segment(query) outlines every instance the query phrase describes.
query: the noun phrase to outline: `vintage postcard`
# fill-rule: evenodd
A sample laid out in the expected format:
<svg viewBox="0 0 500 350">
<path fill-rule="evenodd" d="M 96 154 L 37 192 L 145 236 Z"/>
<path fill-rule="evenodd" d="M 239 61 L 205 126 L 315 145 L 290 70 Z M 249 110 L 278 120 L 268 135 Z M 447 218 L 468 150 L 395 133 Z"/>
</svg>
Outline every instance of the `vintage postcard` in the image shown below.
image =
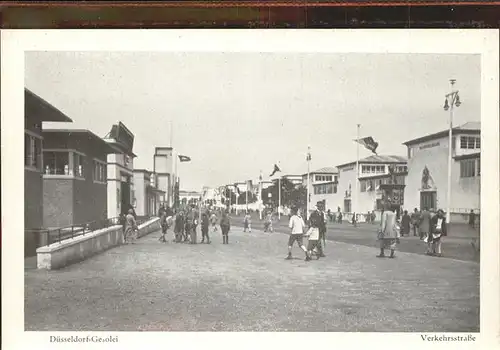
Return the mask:
<svg viewBox="0 0 500 350">
<path fill-rule="evenodd" d="M 500 347 L 499 308 L 499 192 L 498 31 L 489 30 L 371 30 L 235 31 L 206 30 L 56 31 L 2 31 L 2 269 L 3 289 L 4 340 L 9 348 L 95 346 L 137 347 L 152 342 L 178 348 L 284 346 L 292 348 L 353 346 L 380 348 L 393 345 L 408 348 L 492 349 Z"/>
</svg>

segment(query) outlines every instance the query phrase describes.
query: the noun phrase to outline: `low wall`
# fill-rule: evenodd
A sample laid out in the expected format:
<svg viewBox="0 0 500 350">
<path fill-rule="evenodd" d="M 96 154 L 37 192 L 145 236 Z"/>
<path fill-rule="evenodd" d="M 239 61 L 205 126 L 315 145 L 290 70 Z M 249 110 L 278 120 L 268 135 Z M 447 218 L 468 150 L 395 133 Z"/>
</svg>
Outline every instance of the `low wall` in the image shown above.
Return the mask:
<svg viewBox="0 0 500 350">
<path fill-rule="evenodd" d="M 121 225 L 115 225 L 110 227 L 85 234 L 74 238 L 70 238 L 50 245 L 41 247 L 36 250 L 37 254 L 37 265 L 38 269 L 58 269 L 86 259 L 94 255 L 111 248 L 123 244 L 123 230 Z M 155 218 L 139 225 L 138 237 L 142 237 L 148 234 L 160 230 L 159 218 Z"/>
</svg>

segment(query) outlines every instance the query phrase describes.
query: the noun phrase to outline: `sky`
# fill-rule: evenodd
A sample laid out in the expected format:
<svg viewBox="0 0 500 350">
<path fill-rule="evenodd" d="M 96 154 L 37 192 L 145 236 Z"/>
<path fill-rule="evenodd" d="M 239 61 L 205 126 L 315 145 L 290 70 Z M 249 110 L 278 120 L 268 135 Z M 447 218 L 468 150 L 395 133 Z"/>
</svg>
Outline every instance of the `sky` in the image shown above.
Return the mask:
<svg viewBox="0 0 500 350">
<path fill-rule="evenodd" d="M 178 165 L 182 189 L 192 190 L 257 179 L 262 170 L 264 180 L 268 180 L 274 164 L 278 162 L 283 174 L 302 174 L 307 171 L 306 154 L 309 145 L 312 153 L 311 170 L 338 165 L 356 160 L 356 125 L 361 124 L 360 137 L 372 136 L 379 143 L 378 154 L 407 156 L 403 142 L 448 128 L 449 116 L 443 109 L 444 95 L 450 91 L 449 79 L 456 78 L 462 104 L 455 112 L 454 125 L 480 120 L 480 55 L 428 54 L 237 53 L 101 52 L 25 52 L 25 86 L 68 115 L 74 122 L 70 124 L 45 124 L 44 127 L 84 128 L 104 137 L 119 120 L 134 133 L 135 168 L 153 170 L 154 147 L 171 145 L 180 154 L 191 157 L 192 161 Z M 360 146 L 360 158 L 370 156 L 370 152 Z M 172 139 L 169 125 L 173 125 Z"/>
</svg>

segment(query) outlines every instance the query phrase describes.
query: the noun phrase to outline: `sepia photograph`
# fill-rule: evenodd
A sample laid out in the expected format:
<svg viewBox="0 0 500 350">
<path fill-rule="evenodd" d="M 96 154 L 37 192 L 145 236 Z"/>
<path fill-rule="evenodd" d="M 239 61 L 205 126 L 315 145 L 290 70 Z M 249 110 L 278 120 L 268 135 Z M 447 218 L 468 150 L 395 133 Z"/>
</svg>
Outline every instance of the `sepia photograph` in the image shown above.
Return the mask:
<svg viewBox="0 0 500 350">
<path fill-rule="evenodd" d="M 487 115 L 484 106 L 484 58 L 479 52 L 347 51 L 273 49 L 229 50 L 215 46 L 210 49 L 115 49 L 44 49 L 39 45 L 23 52 L 22 78 L 24 130 L 24 232 L 15 233 L 24 245 L 23 306 L 24 332 L 51 332 L 51 342 L 58 342 L 56 332 L 105 332 L 101 342 L 115 342 L 111 332 L 332 332 L 448 334 L 455 340 L 471 342 L 483 331 L 480 280 L 486 247 L 481 238 L 499 233 L 483 228 L 486 201 L 499 198 L 480 181 L 485 172 L 498 175 L 498 169 L 484 168 L 485 130 L 487 118 L 498 118 L 498 111 Z M 485 257 L 499 258 L 497 249 Z"/>
</svg>

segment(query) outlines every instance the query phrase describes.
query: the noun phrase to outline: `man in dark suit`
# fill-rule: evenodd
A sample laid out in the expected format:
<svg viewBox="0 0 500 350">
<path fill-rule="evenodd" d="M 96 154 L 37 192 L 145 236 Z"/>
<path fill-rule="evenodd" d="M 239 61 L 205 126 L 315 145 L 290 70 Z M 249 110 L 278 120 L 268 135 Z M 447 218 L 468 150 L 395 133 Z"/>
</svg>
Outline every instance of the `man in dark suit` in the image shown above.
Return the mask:
<svg viewBox="0 0 500 350">
<path fill-rule="evenodd" d="M 309 254 L 306 260 L 310 260 L 313 251 L 317 251 L 316 254 L 318 260 L 321 257 L 325 257 L 320 240 L 324 239 L 326 232 L 326 226 L 324 210 L 324 206 L 323 202 L 317 202 L 316 209 L 310 216 L 309 221 L 309 227 L 318 230 L 318 238 L 314 232 L 309 236 L 309 241 L 308 248 Z"/>
</svg>

